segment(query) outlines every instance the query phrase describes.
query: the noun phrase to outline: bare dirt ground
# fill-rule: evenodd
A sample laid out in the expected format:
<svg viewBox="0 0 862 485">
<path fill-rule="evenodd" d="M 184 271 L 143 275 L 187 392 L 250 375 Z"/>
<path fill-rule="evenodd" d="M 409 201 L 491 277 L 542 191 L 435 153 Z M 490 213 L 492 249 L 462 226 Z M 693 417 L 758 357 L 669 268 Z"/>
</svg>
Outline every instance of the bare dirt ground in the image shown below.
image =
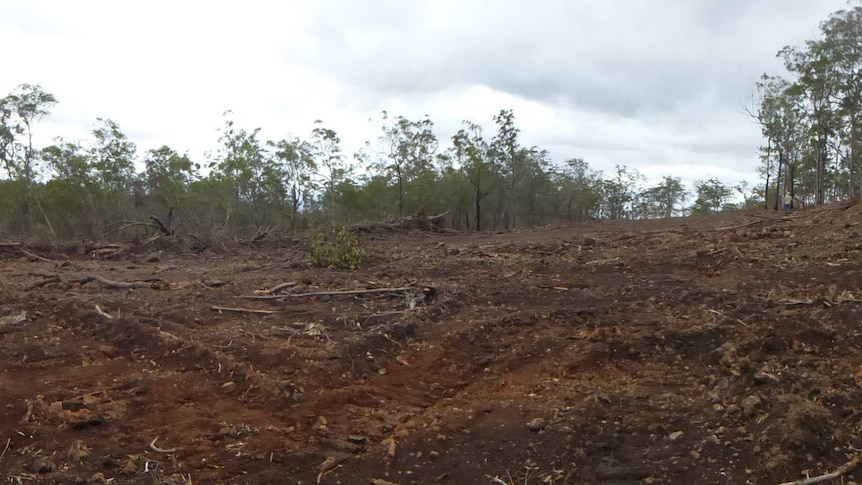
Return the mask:
<svg viewBox="0 0 862 485">
<path fill-rule="evenodd" d="M 778 483 L 826 473 L 849 461 L 861 446 L 862 282 L 862 205 L 844 205 L 802 211 L 783 221 L 778 213 L 640 222 L 598 222 L 489 235 L 400 232 L 361 235 L 366 264 L 359 271 L 311 270 L 304 238 L 272 237 L 252 247 L 193 252 L 188 242 L 162 240 L 145 247 L 73 254 L 7 247 L 0 250 L 0 478 L 6 483 L 98 484 L 543 484 Z M 249 300 L 286 281 L 270 300 Z M 329 291 L 383 289 L 390 291 L 320 295 Z M 213 307 L 271 311 L 275 313 L 234 312 Z"/>
</svg>

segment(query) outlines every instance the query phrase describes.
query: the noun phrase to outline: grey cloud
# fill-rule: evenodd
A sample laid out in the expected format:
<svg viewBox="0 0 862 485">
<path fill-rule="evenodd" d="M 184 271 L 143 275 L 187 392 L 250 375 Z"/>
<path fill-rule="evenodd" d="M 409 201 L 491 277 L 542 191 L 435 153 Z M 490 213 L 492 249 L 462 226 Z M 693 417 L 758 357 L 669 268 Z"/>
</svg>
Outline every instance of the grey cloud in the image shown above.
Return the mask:
<svg viewBox="0 0 862 485">
<path fill-rule="evenodd" d="M 311 64 L 355 90 L 373 98 L 430 94 L 459 85 L 484 85 L 531 100 L 632 117 L 681 111 L 696 102 L 705 89 L 712 89 L 722 102 L 738 105 L 746 97 L 757 74 L 775 65 L 773 54 L 782 46 L 779 34 L 774 45 L 752 42 L 763 38 L 763 30 L 783 29 L 791 16 L 797 24 L 814 26 L 824 16 L 805 16 L 805 12 L 825 10 L 802 0 L 741 1 L 698 0 L 683 3 L 674 0 L 614 2 L 543 0 L 528 2 L 461 2 L 444 14 L 446 3 L 372 1 L 344 8 L 344 2 L 327 0 L 308 30 L 313 41 L 304 55 L 293 60 Z"/>
</svg>

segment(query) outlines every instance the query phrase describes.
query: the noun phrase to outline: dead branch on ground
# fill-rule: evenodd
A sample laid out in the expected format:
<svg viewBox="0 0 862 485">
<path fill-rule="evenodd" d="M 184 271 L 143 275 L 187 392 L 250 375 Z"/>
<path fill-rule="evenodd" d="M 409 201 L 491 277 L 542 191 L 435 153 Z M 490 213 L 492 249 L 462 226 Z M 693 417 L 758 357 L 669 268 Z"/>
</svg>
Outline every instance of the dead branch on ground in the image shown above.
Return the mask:
<svg viewBox="0 0 862 485">
<path fill-rule="evenodd" d="M 756 220 L 754 221 L 750 221 L 742 224 L 731 226 L 721 227 L 714 229 L 717 231 L 725 231 L 738 229 L 766 222 L 762 220 Z"/>
<path fill-rule="evenodd" d="M 278 300 L 288 298 L 330 296 L 365 295 L 387 293 L 404 293 L 412 291 L 421 291 L 423 288 L 412 286 L 407 287 L 381 288 L 358 290 L 344 290 L 326 291 L 312 292 L 293 294 L 265 295 L 249 295 L 241 296 L 240 298 L 251 300 Z"/>
<path fill-rule="evenodd" d="M 156 446 L 156 442 L 160 438 L 156 437 L 149 444 L 149 448 L 154 451 L 160 453 L 173 453 L 178 451 L 182 449 L 180 448 L 174 448 L 166 449 L 160 448 Z"/>
<path fill-rule="evenodd" d="M 293 258 L 287 258 L 277 263 L 257 268 L 247 269 L 242 270 L 236 272 L 236 274 L 249 273 L 254 273 L 261 272 L 280 267 L 284 264 L 290 262 Z"/>
<path fill-rule="evenodd" d="M 21 247 L 16 248 L 22 253 L 29 258 L 51 263 L 54 264 L 60 263 L 58 261 L 46 258 L 33 253 L 26 250 Z"/>
<path fill-rule="evenodd" d="M 262 335 L 251 332 L 243 329 L 239 329 L 239 332 L 247 335 L 252 338 L 253 343 L 256 338 L 260 338 L 262 340 L 267 340 L 267 337 L 266 337 Z"/>
<path fill-rule="evenodd" d="M 100 238 L 103 239 L 110 235 L 120 232 L 132 227 L 136 227 L 140 226 L 149 227 L 153 228 L 158 229 L 157 225 L 152 223 L 136 221 L 119 221 L 114 224 L 122 224 L 121 226 L 115 229 L 109 231 L 101 235 Z"/>
<path fill-rule="evenodd" d="M 7 441 L 3 450 L 1 454 L 0 452 L 0 460 L 1 462 L 6 453 L 9 448 L 11 442 L 11 438 L 7 438 Z"/>
<path fill-rule="evenodd" d="M 384 223 L 377 223 L 366 225 L 357 226 L 352 230 L 360 232 L 371 233 L 377 230 L 386 230 L 390 231 L 399 230 L 420 230 L 441 233 L 453 233 L 458 231 L 445 227 L 445 218 L 448 212 L 433 216 L 415 215 L 391 219 Z"/>
<path fill-rule="evenodd" d="M 281 311 L 269 310 L 263 310 L 242 308 L 230 307 L 215 306 L 211 306 L 210 309 L 214 311 L 225 312 L 247 313 L 260 314 L 276 314 L 281 313 Z"/>
<path fill-rule="evenodd" d="M 818 476 L 791 482 L 785 482 L 778 485 L 814 485 L 826 482 L 842 476 L 855 469 L 860 463 L 860 455 L 855 455 L 850 461 L 841 466 L 833 472 Z"/>
<path fill-rule="evenodd" d="M 158 289 L 165 286 L 165 282 L 160 278 L 151 278 L 129 282 L 117 281 L 110 280 L 101 276 L 93 275 L 77 279 L 63 279 L 58 274 L 53 276 L 42 275 L 48 279 L 32 284 L 25 288 L 26 291 L 52 284 L 58 284 L 70 287 L 75 284 L 84 285 L 91 282 L 97 282 L 109 288 L 116 289 L 130 289 L 147 288 Z"/>
<path fill-rule="evenodd" d="M 255 290 L 254 293 L 260 295 L 271 295 L 282 289 L 298 285 L 296 281 L 289 281 L 276 285 L 271 288 L 264 290 Z"/>
<path fill-rule="evenodd" d="M 103 317 L 109 319 L 113 319 L 114 317 L 108 313 L 103 310 L 99 305 L 95 305 L 95 309 L 98 315 L 103 316 Z"/>
<path fill-rule="evenodd" d="M 784 217 L 777 217 L 767 216 L 754 214 L 750 216 L 752 217 L 760 219 L 775 221 L 780 222 L 790 222 L 797 218 L 790 216 Z"/>
<path fill-rule="evenodd" d="M 113 281 L 97 275 L 92 275 L 73 282 L 83 285 L 95 281 L 109 288 L 120 289 L 157 288 L 157 287 L 154 283 L 159 282 L 163 282 L 163 280 L 159 278 L 150 279 L 139 281 L 126 282 L 120 281 Z"/>
<path fill-rule="evenodd" d="M 168 223 L 166 224 L 162 221 L 157 216 L 153 215 L 149 216 L 150 219 L 154 221 L 156 226 L 163 235 L 173 235 L 173 230 L 168 227 L 170 225 L 172 217 L 173 209 L 171 209 L 169 214 Z"/>
</svg>

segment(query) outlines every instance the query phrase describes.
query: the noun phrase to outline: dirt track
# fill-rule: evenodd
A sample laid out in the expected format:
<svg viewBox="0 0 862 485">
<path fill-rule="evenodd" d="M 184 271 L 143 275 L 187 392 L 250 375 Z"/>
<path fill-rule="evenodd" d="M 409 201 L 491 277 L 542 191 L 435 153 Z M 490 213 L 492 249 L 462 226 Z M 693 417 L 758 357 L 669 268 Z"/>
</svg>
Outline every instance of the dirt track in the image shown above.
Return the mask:
<svg viewBox="0 0 862 485">
<path fill-rule="evenodd" d="M 23 258 L 13 247 L 0 253 L 0 408 L 0 477 L 10 483 L 274 484 L 661 483 L 775 483 L 828 472 L 849 460 L 862 432 L 862 393 L 857 378 L 861 363 L 862 254 L 862 207 L 804 211 L 785 221 L 748 217 L 616 223 L 599 222 L 494 235 L 397 233 L 361 236 L 367 262 L 360 272 L 307 269 L 304 241 L 274 238 L 258 248 L 195 254 L 181 243 L 117 254 L 110 259 L 41 253 L 65 264 Z M 287 296 L 279 301 L 242 299 L 285 281 L 290 295 L 371 288 L 416 288 L 372 294 Z M 147 281 L 131 289 L 113 289 L 86 276 L 99 276 L 113 282 Z M 212 306 L 278 311 L 269 315 L 212 310 Z"/>
</svg>

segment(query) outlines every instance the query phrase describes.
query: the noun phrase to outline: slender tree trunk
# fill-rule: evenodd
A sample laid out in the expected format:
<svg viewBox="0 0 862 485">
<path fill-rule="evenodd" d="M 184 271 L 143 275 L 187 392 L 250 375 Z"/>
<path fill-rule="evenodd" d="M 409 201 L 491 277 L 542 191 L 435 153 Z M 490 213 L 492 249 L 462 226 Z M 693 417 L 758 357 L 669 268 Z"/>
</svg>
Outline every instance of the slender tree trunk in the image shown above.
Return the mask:
<svg viewBox="0 0 862 485">
<path fill-rule="evenodd" d="M 477 232 L 481 231 L 481 201 L 482 197 L 480 189 L 477 184 L 475 200 L 476 217 L 475 215 L 476 229 Z"/>
<path fill-rule="evenodd" d="M 404 192 L 403 175 L 399 167 L 397 170 L 398 188 L 399 193 L 398 206 L 399 215 L 403 217 L 403 208 Z"/>
<path fill-rule="evenodd" d="M 787 186 L 792 199 L 795 200 L 795 163 L 793 164 L 788 164 L 788 182 Z M 791 203 L 792 205 L 796 205 L 792 202 Z"/>
<path fill-rule="evenodd" d="M 769 206 L 769 186 L 770 182 L 771 162 L 771 138 L 768 138 L 767 154 L 766 161 L 767 166 L 766 169 L 766 177 L 764 189 L 764 209 L 768 210 Z"/>
<path fill-rule="evenodd" d="M 778 169 L 775 184 L 776 182 L 774 210 L 778 210 L 781 202 L 782 194 L 781 190 L 782 172 L 783 167 L 784 163 L 784 156 L 783 151 L 779 149 L 779 156 Z"/>
<path fill-rule="evenodd" d="M 848 194 L 850 199 L 855 199 L 856 195 L 855 184 L 855 159 L 856 153 L 855 149 L 856 141 L 856 114 L 851 115 L 850 130 L 850 144 L 848 166 L 848 175 L 849 181 Z"/>
</svg>

